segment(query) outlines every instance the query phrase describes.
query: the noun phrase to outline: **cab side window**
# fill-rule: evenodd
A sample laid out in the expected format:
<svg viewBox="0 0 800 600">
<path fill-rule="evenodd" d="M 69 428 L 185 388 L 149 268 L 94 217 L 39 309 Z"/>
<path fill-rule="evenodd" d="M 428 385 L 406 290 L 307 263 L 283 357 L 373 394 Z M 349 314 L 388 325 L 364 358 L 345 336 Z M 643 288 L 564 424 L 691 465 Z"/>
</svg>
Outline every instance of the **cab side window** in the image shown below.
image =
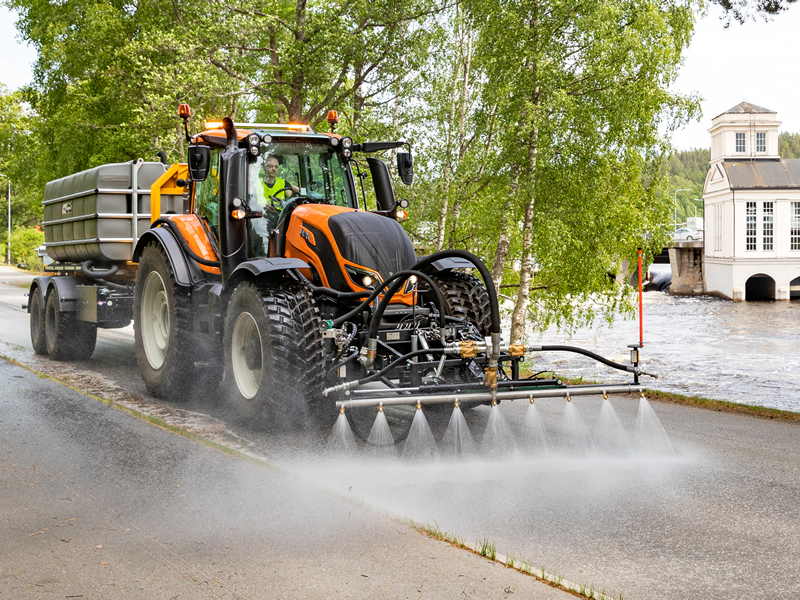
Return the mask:
<svg viewBox="0 0 800 600">
<path fill-rule="evenodd" d="M 219 215 L 219 195 L 220 177 L 219 168 L 220 150 L 216 149 L 211 151 L 211 157 L 209 173 L 205 181 L 199 182 L 196 185 L 194 200 L 194 212 L 199 216 L 207 220 L 215 235 L 218 235 Z"/>
</svg>

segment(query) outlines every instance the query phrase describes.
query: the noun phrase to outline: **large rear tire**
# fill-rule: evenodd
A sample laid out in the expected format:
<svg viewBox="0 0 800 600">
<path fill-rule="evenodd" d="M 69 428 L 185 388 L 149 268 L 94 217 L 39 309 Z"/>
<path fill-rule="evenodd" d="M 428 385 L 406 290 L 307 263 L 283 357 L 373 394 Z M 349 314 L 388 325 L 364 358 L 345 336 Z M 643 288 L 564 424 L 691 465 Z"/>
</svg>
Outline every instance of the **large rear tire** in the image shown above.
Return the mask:
<svg viewBox="0 0 800 600">
<path fill-rule="evenodd" d="M 189 290 L 176 284 L 171 267 L 162 247 L 156 243 L 151 243 L 143 250 L 137 272 L 134 296 L 134 327 L 137 361 L 148 391 L 159 398 L 177 400 L 185 397 L 193 377 L 193 368 L 191 334 L 191 302 Z"/>
<path fill-rule="evenodd" d="M 468 274 L 457 272 L 451 272 L 442 274 L 433 275 L 432 279 L 436 282 L 444 298 L 447 314 L 454 317 L 467 317 L 477 328 L 481 335 L 488 336 L 491 332 L 491 312 L 489 294 L 484 284 L 480 279 Z"/>
<path fill-rule="evenodd" d="M 74 312 L 63 312 L 59 310 L 59 299 L 57 290 L 53 289 L 48 293 L 45 305 L 45 321 L 44 325 L 46 350 L 50 357 L 59 361 L 82 360 L 88 359 L 95 349 L 97 332 L 96 324 L 78 320 Z"/>
<path fill-rule="evenodd" d="M 321 395 L 324 378 L 324 361 L 319 312 L 312 295 L 304 286 L 293 283 L 258 283 L 246 281 L 239 284 L 232 293 L 227 312 L 224 341 L 225 359 L 225 383 L 230 401 L 241 418 L 256 426 L 283 429 L 296 429 L 318 423 L 329 414 L 333 416 L 333 402 L 325 403 Z M 331 411 L 323 410 L 328 404 Z"/>
<path fill-rule="evenodd" d="M 45 355 L 48 353 L 47 348 L 45 326 L 45 308 L 43 304 L 41 291 L 37 289 L 30 295 L 30 332 L 32 345 L 36 354 Z"/>
</svg>

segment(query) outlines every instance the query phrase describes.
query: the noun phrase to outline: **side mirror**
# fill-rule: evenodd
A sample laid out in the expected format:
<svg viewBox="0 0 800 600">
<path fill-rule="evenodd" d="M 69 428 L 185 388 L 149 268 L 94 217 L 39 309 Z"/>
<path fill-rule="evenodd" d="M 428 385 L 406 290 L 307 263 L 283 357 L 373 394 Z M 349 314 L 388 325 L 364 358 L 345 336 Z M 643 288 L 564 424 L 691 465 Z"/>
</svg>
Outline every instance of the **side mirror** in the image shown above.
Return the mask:
<svg viewBox="0 0 800 600">
<path fill-rule="evenodd" d="M 206 179 L 209 171 L 211 154 L 210 147 L 202 145 L 195 145 L 193 144 L 188 146 L 188 168 L 192 180 L 200 182 Z"/>
<path fill-rule="evenodd" d="M 396 156 L 398 172 L 404 185 L 411 185 L 413 181 L 413 155 L 409 152 L 398 152 Z"/>
</svg>

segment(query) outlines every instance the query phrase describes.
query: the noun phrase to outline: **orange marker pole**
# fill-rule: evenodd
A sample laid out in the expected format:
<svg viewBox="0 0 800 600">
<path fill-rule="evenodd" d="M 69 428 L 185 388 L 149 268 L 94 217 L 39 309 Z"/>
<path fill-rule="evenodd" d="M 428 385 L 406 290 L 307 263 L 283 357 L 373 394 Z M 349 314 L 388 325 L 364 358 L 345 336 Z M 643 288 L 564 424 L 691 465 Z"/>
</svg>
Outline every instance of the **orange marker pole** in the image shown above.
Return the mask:
<svg viewBox="0 0 800 600">
<path fill-rule="evenodd" d="M 640 339 L 639 346 L 643 348 L 643 322 L 642 318 L 643 310 L 643 305 L 642 292 L 643 288 L 642 271 L 642 249 L 640 246 L 638 249 L 638 269 L 639 291 L 639 321 Z"/>
</svg>

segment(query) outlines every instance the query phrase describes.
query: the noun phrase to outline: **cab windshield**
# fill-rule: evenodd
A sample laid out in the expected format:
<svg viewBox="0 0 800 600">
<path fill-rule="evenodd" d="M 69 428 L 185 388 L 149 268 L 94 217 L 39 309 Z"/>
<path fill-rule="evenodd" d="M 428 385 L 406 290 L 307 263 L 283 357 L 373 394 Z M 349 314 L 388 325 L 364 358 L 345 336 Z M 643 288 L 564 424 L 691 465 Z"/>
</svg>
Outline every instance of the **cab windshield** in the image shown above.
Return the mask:
<svg viewBox="0 0 800 600">
<path fill-rule="evenodd" d="M 262 210 L 268 205 L 279 210 L 292 197 L 301 196 L 313 202 L 327 203 L 345 207 L 350 205 L 350 191 L 346 183 L 345 170 L 341 154 L 336 152 L 328 143 L 294 142 L 288 143 L 275 142 L 268 144 L 262 144 L 260 156 L 249 158 L 248 173 L 248 202 L 252 210 Z"/>
</svg>

